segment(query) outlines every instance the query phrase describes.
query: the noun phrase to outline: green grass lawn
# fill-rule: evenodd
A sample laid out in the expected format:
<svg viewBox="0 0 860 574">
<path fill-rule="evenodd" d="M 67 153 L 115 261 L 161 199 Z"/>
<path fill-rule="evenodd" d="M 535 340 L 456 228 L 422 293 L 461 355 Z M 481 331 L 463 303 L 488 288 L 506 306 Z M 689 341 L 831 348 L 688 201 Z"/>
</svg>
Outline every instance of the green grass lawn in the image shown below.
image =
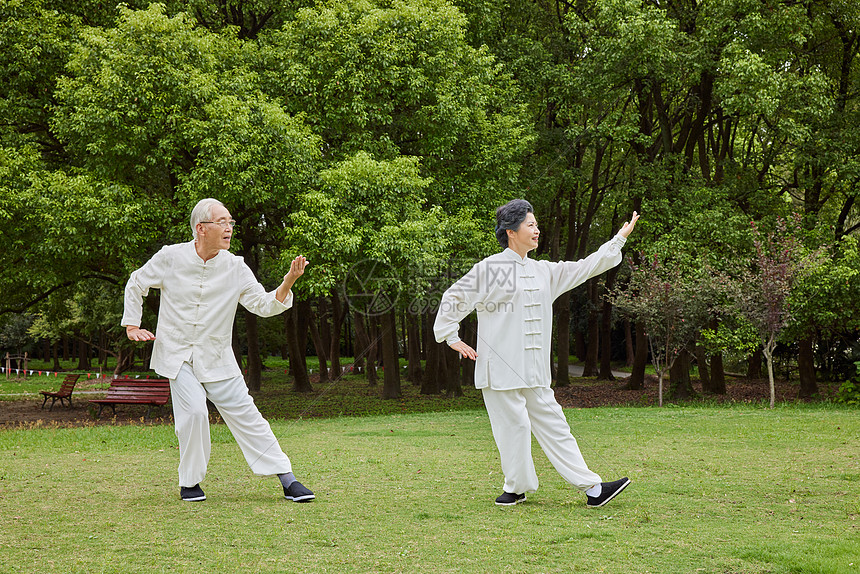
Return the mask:
<svg viewBox="0 0 860 574">
<path fill-rule="evenodd" d="M 604 509 L 585 509 L 583 497 L 564 483 L 536 447 L 535 456 L 542 487 L 524 504 L 504 509 L 492 504 L 502 485 L 497 454 L 484 410 L 437 413 L 275 421 L 272 426 L 292 460 L 298 477 L 319 495 L 313 504 L 295 504 L 283 500 L 277 479 L 252 476 L 226 427 L 215 424 L 205 503 L 180 502 L 176 483 L 177 445 L 169 425 L 137 425 L 0 431 L 0 572 L 415 572 L 796 573 L 860 573 L 860 418 L 856 409 L 815 406 L 751 407 L 603 408 L 566 411 L 589 465 L 607 480 L 626 474 L 634 480 L 630 488 Z"/>
</svg>

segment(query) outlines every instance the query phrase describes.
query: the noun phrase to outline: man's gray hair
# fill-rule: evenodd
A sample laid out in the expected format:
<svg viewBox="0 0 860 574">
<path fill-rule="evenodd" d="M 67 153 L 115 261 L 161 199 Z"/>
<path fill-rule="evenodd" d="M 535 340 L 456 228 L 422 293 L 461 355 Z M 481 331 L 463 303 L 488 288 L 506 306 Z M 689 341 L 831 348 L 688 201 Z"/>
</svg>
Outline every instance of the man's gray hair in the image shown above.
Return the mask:
<svg viewBox="0 0 860 574">
<path fill-rule="evenodd" d="M 495 231 L 496 237 L 500 245 L 504 248 L 508 248 L 508 237 L 506 231 L 509 229 L 514 231 L 518 230 L 528 213 L 534 213 L 532 205 L 527 201 L 523 199 L 515 199 L 496 209 L 496 226 Z"/>
<path fill-rule="evenodd" d="M 211 221 L 212 208 L 215 206 L 220 206 L 224 207 L 223 203 L 216 199 L 212 198 L 206 198 L 199 201 L 192 210 L 190 217 L 190 225 L 194 239 L 197 239 L 196 224 L 206 221 Z"/>
</svg>

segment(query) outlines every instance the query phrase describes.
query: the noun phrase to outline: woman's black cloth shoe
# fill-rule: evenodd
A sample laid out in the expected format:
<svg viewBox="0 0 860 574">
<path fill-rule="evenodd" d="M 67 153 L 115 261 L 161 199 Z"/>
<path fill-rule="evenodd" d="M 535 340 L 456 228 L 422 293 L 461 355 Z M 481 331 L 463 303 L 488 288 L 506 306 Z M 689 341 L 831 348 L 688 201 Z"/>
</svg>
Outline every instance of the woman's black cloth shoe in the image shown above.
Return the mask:
<svg viewBox="0 0 860 574">
<path fill-rule="evenodd" d="M 505 506 L 514 505 L 518 503 L 523 502 L 527 499 L 524 493 L 520 494 L 517 494 L 505 492 L 495 500 L 495 505 Z"/>
<path fill-rule="evenodd" d="M 625 489 L 631 482 L 629 478 L 623 476 L 623 478 L 615 481 L 606 483 L 607 482 L 601 483 L 601 494 L 595 497 L 587 496 L 587 507 L 592 508 L 600 507 L 606 504 Z"/>
<path fill-rule="evenodd" d="M 196 501 L 202 501 L 206 499 L 206 497 L 202 489 L 198 484 L 192 487 L 181 487 L 180 493 L 182 500 L 191 502 Z"/>
</svg>

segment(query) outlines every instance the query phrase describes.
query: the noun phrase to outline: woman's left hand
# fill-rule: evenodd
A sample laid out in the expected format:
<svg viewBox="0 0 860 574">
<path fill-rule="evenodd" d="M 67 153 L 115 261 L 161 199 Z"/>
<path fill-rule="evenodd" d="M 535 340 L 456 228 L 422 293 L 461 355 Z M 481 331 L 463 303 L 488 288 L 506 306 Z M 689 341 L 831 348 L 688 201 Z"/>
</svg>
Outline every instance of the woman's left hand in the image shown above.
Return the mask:
<svg viewBox="0 0 860 574">
<path fill-rule="evenodd" d="M 634 211 L 629 222 L 625 222 L 618 234 L 626 238 L 628 237 L 633 230 L 637 221 L 640 218 L 636 211 Z"/>
</svg>

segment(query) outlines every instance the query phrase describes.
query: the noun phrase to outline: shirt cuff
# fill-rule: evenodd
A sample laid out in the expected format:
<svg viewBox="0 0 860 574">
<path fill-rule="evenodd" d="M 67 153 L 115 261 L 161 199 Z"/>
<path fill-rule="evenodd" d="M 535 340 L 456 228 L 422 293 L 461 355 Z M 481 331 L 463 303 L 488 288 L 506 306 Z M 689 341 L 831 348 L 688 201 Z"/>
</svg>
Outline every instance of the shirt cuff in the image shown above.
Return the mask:
<svg viewBox="0 0 860 574">
<path fill-rule="evenodd" d="M 450 346 L 456 343 L 461 341 L 461 340 L 458 335 L 454 335 L 454 336 L 447 339 L 446 338 L 446 343 Z"/>
<path fill-rule="evenodd" d="M 291 290 L 289 290 L 283 302 L 277 299 L 277 295 L 274 298 L 276 302 L 283 307 L 283 311 L 291 308 L 293 304 L 293 294 Z"/>
</svg>

